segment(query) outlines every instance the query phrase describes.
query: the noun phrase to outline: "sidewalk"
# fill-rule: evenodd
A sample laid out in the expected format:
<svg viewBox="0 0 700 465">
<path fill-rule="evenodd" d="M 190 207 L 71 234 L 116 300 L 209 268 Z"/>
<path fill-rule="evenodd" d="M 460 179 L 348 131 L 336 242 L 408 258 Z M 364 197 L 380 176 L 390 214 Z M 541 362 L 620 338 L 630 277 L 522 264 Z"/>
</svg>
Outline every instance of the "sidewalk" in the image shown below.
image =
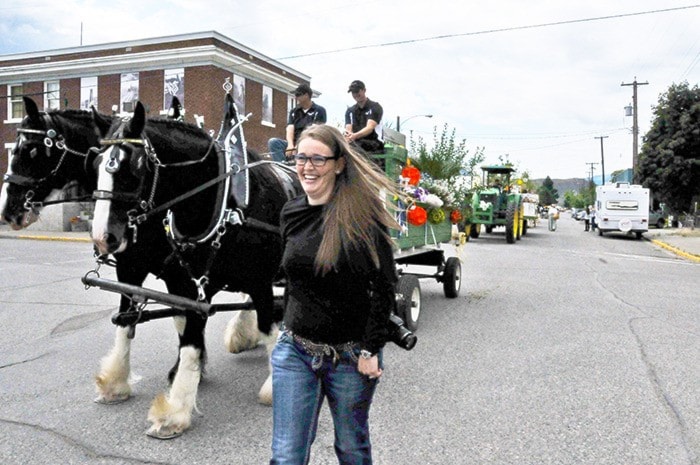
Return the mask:
<svg viewBox="0 0 700 465">
<path fill-rule="evenodd" d="M 669 228 L 659 229 L 651 228 L 643 237 L 659 246 L 668 250 L 677 255 L 692 261 L 700 263 L 700 229 L 691 230 L 687 228 Z M 17 239 L 26 239 L 56 241 L 91 242 L 90 232 L 72 232 L 42 231 L 34 228 L 41 224 L 35 224 L 26 229 L 17 231 L 13 230 L 6 224 L 0 224 L 0 239 L 10 238 Z"/>
<path fill-rule="evenodd" d="M 643 237 L 659 246 L 671 251 L 675 254 L 692 261 L 700 263 L 700 229 L 678 228 L 668 228 L 660 229 L 652 228 Z"/>
</svg>

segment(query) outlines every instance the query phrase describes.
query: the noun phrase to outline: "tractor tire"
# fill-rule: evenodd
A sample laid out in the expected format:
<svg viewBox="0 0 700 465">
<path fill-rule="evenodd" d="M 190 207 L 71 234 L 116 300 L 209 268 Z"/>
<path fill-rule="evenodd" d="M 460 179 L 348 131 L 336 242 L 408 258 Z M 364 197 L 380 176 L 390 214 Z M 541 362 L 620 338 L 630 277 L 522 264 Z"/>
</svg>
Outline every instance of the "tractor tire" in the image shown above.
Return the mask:
<svg viewBox="0 0 700 465">
<path fill-rule="evenodd" d="M 480 234 L 481 224 L 472 224 L 471 227 L 469 236 L 474 239 L 478 238 Z"/>
<path fill-rule="evenodd" d="M 507 205 L 506 216 L 506 221 L 505 228 L 506 242 L 510 244 L 515 243 L 517 231 L 516 232 L 517 224 L 516 226 L 517 217 L 516 206 L 515 202 L 511 202 Z"/>
<path fill-rule="evenodd" d="M 446 262 L 443 273 L 443 285 L 444 293 L 447 298 L 454 298 L 458 297 L 461 287 L 461 264 L 458 258 L 454 257 L 450 257 Z"/>
<path fill-rule="evenodd" d="M 407 328 L 413 332 L 417 331 L 419 318 L 421 311 L 421 293 L 419 280 L 415 275 L 401 275 L 397 284 L 397 293 L 403 297 L 397 303 L 397 313 L 404 321 Z"/>
<path fill-rule="evenodd" d="M 516 210 L 517 216 L 516 223 L 517 229 L 516 234 L 516 238 L 517 240 L 521 240 L 523 233 L 523 214 L 524 214 L 522 206 L 522 202 L 519 202 Z"/>
</svg>

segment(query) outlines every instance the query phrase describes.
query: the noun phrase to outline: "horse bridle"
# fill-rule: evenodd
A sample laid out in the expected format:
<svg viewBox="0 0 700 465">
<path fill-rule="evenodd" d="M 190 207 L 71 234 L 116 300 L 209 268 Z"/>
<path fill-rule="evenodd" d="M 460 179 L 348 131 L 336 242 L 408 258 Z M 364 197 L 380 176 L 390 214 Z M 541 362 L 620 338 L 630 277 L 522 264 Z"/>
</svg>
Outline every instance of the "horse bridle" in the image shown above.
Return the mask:
<svg viewBox="0 0 700 465">
<path fill-rule="evenodd" d="M 46 149 L 46 155 L 49 159 L 52 155 L 51 150 L 54 146 L 59 150 L 63 151 L 57 164 L 48 175 L 38 180 L 34 178 L 19 175 L 12 173 L 6 173 L 3 177 L 3 181 L 8 183 L 30 188 L 25 194 L 25 199 L 24 208 L 28 211 L 36 211 L 44 206 L 68 202 L 88 200 L 91 196 L 85 196 L 74 198 L 61 199 L 44 202 L 33 202 L 32 200 L 35 194 L 35 190 L 55 176 L 56 176 L 63 164 L 67 154 L 79 156 L 87 159 L 91 151 L 96 151 L 97 147 L 92 147 L 85 153 L 72 149 L 66 145 L 65 138 L 54 129 L 49 127 L 52 122 L 48 115 L 44 114 L 42 116 L 48 129 L 44 130 L 24 128 L 17 128 L 18 138 L 20 134 L 33 134 L 43 136 L 43 143 Z"/>
<path fill-rule="evenodd" d="M 102 139 L 99 143 L 103 146 L 103 150 L 110 146 L 133 145 L 144 146 L 146 160 L 152 164 L 154 175 L 148 200 L 142 199 L 142 194 L 145 184 L 145 176 L 141 179 L 139 187 L 136 192 L 126 193 L 102 190 L 94 190 L 92 198 L 96 200 L 111 200 L 125 202 L 132 202 L 136 203 L 136 208 L 127 211 L 128 226 L 133 229 L 150 217 L 191 196 L 210 186 L 200 186 L 189 193 L 185 196 L 181 196 L 163 205 L 154 208 L 154 200 L 159 180 L 160 168 L 173 168 L 190 166 L 203 162 L 210 154 L 217 145 L 215 140 L 212 141 L 206 153 L 199 159 L 182 162 L 165 164 L 160 161 L 154 148 L 146 135 L 142 133 L 141 138 L 120 138 Z M 118 172 L 120 163 L 113 150 L 105 168 L 108 173 L 112 174 Z M 218 178 L 215 182 L 221 182 Z"/>
<path fill-rule="evenodd" d="M 97 189 L 93 191 L 92 198 L 95 200 L 106 200 L 124 202 L 134 202 L 142 209 L 146 211 L 152 207 L 154 197 L 159 177 L 159 167 L 162 166 L 158 158 L 156 153 L 147 137 L 143 136 L 140 138 L 123 138 L 101 139 L 99 144 L 103 147 L 103 151 L 110 147 L 120 146 L 124 145 L 128 146 L 139 145 L 144 147 L 146 159 L 152 162 L 154 166 L 154 180 L 151 187 L 151 192 L 147 201 L 142 199 L 141 196 L 145 183 L 145 177 L 141 178 L 139 186 L 136 192 L 129 193 L 123 192 L 117 192 Z M 105 167 L 107 173 L 112 174 L 116 173 L 121 166 L 114 149 L 109 155 L 109 159 Z"/>
</svg>

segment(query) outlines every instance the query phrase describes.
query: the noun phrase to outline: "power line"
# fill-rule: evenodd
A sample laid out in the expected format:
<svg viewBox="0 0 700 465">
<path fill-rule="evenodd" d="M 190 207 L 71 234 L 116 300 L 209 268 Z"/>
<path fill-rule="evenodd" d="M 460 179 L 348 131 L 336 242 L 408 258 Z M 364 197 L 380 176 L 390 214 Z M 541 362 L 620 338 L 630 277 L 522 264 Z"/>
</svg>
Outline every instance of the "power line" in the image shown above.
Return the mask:
<svg viewBox="0 0 700 465">
<path fill-rule="evenodd" d="M 423 38 L 373 44 L 362 45 L 332 50 L 308 53 L 278 58 L 276 60 L 287 60 L 329 54 L 365 49 L 409 44 L 451 38 L 481 35 L 548 27 L 606 20 L 676 11 L 696 8 L 700 7 L 700 5 L 689 5 L 691 6 L 678 7 L 645 11 L 639 12 L 578 19 L 511 27 L 463 33 L 448 34 Z"/>
</svg>

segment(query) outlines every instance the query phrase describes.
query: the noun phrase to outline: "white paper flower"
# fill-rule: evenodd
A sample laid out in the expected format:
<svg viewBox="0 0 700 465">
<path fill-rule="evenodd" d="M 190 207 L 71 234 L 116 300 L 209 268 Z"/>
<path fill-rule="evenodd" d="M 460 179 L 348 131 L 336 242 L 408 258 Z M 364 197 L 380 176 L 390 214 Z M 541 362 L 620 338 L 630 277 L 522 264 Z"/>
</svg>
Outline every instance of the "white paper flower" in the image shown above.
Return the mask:
<svg viewBox="0 0 700 465">
<path fill-rule="evenodd" d="M 429 206 L 435 208 L 439 208 L 443 206 L 444 202 L 437 195 L 433 194 L 429 194 L 425 197 L 424 202 Z"/>
</svg>

